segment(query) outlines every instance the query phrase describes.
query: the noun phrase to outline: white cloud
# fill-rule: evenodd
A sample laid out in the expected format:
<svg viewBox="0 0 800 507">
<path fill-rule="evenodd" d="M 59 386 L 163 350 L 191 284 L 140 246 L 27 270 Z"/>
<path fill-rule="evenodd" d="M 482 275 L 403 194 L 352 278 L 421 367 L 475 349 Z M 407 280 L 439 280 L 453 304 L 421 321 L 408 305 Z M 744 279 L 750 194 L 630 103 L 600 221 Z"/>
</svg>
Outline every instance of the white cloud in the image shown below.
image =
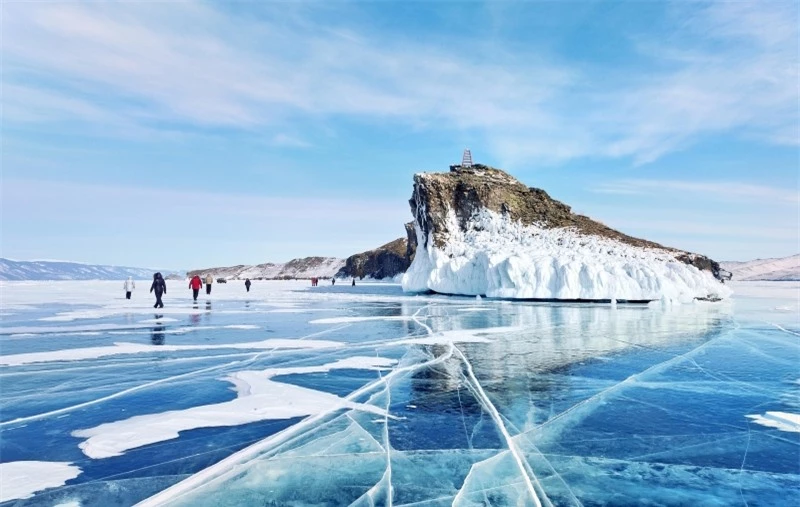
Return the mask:
<svg viewBox="0 0 800 507">
<path fill-rule="evenodd" d="M 699 194 L 706 198 L 788 205 L 797 206 L 800 202 L 800 192 L 796 189 L 787 189 L 737 182 L 713 181 L 709 182 L 697 181 L 664 180 L 648 179 L 623 179 L 598 185 L 590 190 L 599 193 L 629 195 L 663 195 L 667 193 L 686 193 Z"/>
<path fill-rule="evenodd" d="M 204 127 L 267 130 L 276 145 L 297 146 L 310 142 L 285 135 L 298 120 L 326 121 L 340 117 L 365 121 L 390 121 L 421 129 L 474 131 L 486 138 L 499 160 L 510 167 L 526 161 L 552 162 L 587 156 L 630 157 L 638 163 L 649 162 L 711 134 L 733 131 L 767 143 L 798 144 L 798 15 L 795 2 L 676 4 L 676 28 L 672 38 L 638 41 L 640 51 L 650 64 L 639 69 L 599 70 L 527 49 L 511 55 L 496 44 L 442 33 L 437 42 L 404 34 L 375 32 L 329 22 L 324 6 L 281 6 L 267 11 L 272 18 L 239 16 L 207 4 L 181 3 L 6 3 L 4 7 L 4 109 L 6 123 L 72 121 L 129 134 L 137 129 Z"/>
</svg>

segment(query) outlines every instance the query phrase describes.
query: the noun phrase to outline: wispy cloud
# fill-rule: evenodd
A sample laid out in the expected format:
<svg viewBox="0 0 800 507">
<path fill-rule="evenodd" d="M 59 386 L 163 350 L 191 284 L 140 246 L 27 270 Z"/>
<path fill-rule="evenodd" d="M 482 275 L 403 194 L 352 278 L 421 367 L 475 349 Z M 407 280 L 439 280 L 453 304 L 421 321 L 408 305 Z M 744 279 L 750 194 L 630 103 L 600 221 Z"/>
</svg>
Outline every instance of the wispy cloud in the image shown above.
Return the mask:
<svg viewBox="0 0 800 507">
<path fill-rule="evenodd" d="M 479 63 L 409 41 L 373 40 L 348 30 L 336 30 L 307 22 L 282 25 L 264 20 L 256 22 L 220 12 L 205 4 L 180 4 L 158 9 L 139 4 L 92 6 L 69 4 L 13 4 L 6 9 L 4 52 L 14 81 L 23 81 L 27 87 L 80 96 L 113 98 L 113 107 L 146 123 L 150 116 L 201 125 L 244 127 L 275 123 L 294 115 L 345 115 L 369 118 L 386 117 L 419 124 L 442 120 L 463 128 L 528 121 L 533 111 L 522 112 L 514 105 L 523 100 L 529 105 L 545 99 L 554 86 L 564 84 L 565 74 L 556 67 L 541 66 L 534 82 L 496 63 Z M 33 102 L 36 97 L 22 96 L 21 84 L 6 97 L 13 102 Z M 94 119 L 74 109 L 63 112 L 89 120 Z M 63 109 L 50 102 L 53 110 Z"/>
<path fill-rule="evenodd" d="M 598 185 L 589 190 L 599 193 L 626 195 L 662 195 L 671 193 L 696 194 L 706 198 L 791 205 L 796 206 L 800 203 L 800 192 L 795 189 L 787 189 L 737 182 L 659 180 L 653 179 L 623 179 Z"/>
<path fill-rule="evenodd" d="M 139 129 L 235 129 L 266 130 L 276 144 L 300 146 L 284 133 L 298 120 L 330 121 L 339 117 L 364 122 L 393 122 L 418 129 L 480 132 L 503 162 L 558 161 L 587 156 L 627 157 L 644 164 L 711 134 L 732 131 L 767 143 L 798 144 L 798 13 L 794 2 L 676 4 L 675 34 L 667 40 L 638 40 L 640 54 L 650 62 L 641 69 L 599 70 L 533 49 L 513 54 L 497 46 L 443 34 L 438 43 L 328 21 L 324 5 L 311 9 L 283 4 L 269 16 L 245 17 L 206 3 L 123 3 L 84 4 L 78 3 L 6 3 L 3 18 L 4 111 L 7 124 L 73 121 L 108 133 L 109 128 L 124 135 Z"/>
</svg>

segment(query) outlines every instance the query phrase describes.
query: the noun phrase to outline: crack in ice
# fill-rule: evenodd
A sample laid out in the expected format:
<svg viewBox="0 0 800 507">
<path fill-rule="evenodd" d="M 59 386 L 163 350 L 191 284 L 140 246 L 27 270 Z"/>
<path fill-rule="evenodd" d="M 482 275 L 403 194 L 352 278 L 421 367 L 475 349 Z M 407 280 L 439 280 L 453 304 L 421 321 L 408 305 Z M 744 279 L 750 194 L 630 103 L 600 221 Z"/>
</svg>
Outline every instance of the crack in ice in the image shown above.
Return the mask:
<svg viewBox="0 0 800 507">
<path fill-rule="evenodd" d="M 499 413 L 485 392 L 474 374 L 471 364 L 459 349 L 453 345 L 455 351 L 466 368 L 468 378 L 478 397 L 491 416 L 502 435 L 523 477 L 526 486 L 536 507 L 541 507 L 542 503 L 537 493 L 533 483 L 525 468 L 520 452 L 505 426 Z M 541 485 L 538 484 L 538 480 L 534 474 L 533 479 L 537 484 L 541 491 Z"/>
<path fill-rule="evenodd" d="M 258 456 L 282 445 L 291 439 L 315 427 L 337 409 L 320 413 L 307 418 L 288 428 L 264 439 L 227 457 L 211 466 L 196 473 L 184 480 L 136 504 L 137 507 L 145 507 L 158 506 L 190 493 L 200 487 L 219 482 L 229 476 L 237 466 Z M 440 356 L 424 362 L 404 367 L 395 368 L 384 377 L 375 380 L 354 391 L 344 398 L 345 401 L 352 401 L 371 391 L 388 379 L 420 369 L 444 362 L 452 357 L 455 346 L 451 344 L 448 351 Z"/>
</svg>

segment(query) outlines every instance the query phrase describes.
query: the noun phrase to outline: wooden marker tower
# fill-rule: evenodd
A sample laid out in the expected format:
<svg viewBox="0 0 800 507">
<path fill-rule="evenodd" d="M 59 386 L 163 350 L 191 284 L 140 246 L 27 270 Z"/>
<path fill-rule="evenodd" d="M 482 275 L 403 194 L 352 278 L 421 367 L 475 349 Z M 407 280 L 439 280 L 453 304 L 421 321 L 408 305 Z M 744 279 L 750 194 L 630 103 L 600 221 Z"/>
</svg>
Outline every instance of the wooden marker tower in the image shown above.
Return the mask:
<svg viewBox="0 0 800 507">
<path fill-rule="evenodd" d="M 461 165 L 461 167 L 466 168 L 470 167 L 474 164 L 473 163 L 471 152 L 469 149 L 465 149 L 463 153 Z"/>
</svg>

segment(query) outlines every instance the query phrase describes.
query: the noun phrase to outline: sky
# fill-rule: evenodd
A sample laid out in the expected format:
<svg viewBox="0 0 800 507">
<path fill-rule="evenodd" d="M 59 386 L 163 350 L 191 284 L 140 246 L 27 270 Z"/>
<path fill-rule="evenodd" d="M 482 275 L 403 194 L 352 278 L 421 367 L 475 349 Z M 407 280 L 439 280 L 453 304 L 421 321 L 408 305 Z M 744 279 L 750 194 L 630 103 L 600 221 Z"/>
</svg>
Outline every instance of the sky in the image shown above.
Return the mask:
<svg viewBox="0 0 800 507">
<path fill-rule="evenodd" d="M 475 161 L 504 169 L 528 185 L 541 188 L 578 211 L 626 233 L 725 260 L 777 257 L 800 253 L 800 116 L 798 38 L 800 6 L 797 2 L 591 1 L 468 1 L 130 2 L 3 1 L 1 5 L 1 256 L 14 259 L 55 259 L 119 265 L 181 269 L 281 261 L 312 255 L 345 257 L 403 236 L 415 172 L 446 171 L 468 146 Z"/>
</svg>

